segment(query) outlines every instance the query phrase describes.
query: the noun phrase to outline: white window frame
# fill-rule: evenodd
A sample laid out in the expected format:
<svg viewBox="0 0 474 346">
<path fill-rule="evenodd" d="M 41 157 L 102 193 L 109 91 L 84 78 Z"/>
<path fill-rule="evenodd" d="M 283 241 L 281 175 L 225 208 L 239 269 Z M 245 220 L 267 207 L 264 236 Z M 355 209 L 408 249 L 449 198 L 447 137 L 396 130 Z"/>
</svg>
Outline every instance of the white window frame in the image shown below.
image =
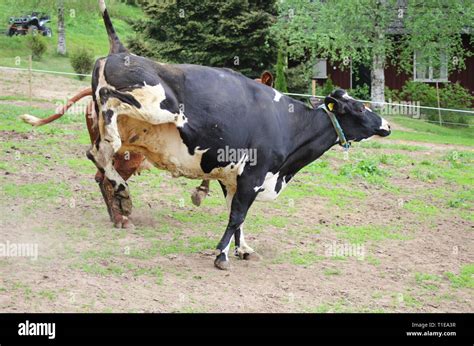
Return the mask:
<svg viewBox="0 0 474 346">
<path fill-rule="evenodd" d="M 429 82 L 433 83 L 436 82 L 449 82 L 448 78 L 447 61 L 447 54 L 444 54 L 444 60 L 441 56 L 442 61 L 443 60 L 439 69 L 439 76 L 443 76 L 444 77 L 437 78 L 433 78 L 433 71 L 434 70 L 431 60 L 428 66 L 428 78 L 418 78 L 417 75 L 417 59 L 416 61 L 417 52 L 415 52 L 414 54 L 413 73 L 413 79 L 414 81 L 423 82 Z M 443 54 L 441 51 L 440 55 Z M 421 52 L 419 51 L 418 51 L 419 54 Z"/>
</svg>

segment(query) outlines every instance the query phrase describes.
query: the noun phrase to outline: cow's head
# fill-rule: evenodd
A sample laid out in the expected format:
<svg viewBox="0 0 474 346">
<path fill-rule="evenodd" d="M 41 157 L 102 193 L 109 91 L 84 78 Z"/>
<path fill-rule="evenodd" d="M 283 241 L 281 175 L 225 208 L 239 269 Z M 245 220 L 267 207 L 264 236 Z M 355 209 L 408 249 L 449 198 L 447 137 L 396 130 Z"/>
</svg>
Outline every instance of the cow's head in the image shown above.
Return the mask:
<svg viewBox="0 0 474 346">
<path fill-rule="evenodd" d="M 338 89 L 326 97 L 324 102 L 328 110 L 332 111 L 336 116 L 343 130 L 347 140 L 352 141 L 359 141 L 377 135 L 384 137 L 390 135 L 390 126 L 387 121 L 367 107 L 361 102 L 356 100 L 349 96 L 345 90 Z"/>
</svg>

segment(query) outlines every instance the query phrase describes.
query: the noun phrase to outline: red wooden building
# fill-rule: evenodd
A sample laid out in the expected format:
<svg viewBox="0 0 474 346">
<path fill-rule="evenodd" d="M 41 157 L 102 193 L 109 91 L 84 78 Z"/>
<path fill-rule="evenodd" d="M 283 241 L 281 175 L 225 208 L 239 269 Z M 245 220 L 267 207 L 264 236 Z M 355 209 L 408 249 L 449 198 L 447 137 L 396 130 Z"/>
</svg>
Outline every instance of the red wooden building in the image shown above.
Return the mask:
<svg viewBox="0 0 474 346">
<path fill-rule="evenodd" d="M 466 68 L 460 71 L 456 71 L 448 74 L 447 69 L 447 64 L 442 65 L 436 72 L 431 66 L 422 69 L 414 64 L 413 73 L 399 73 L 396 66 L 388 65 L 385 69 L 385 85 L 391 89 L 401 89 L 408 80 L 417 80 L 425 82 L 434 82 L 438 81 L 442 88 L 442 83 L 453 82 L 459 82 L 462 86 L 466 88 L 474 95 L 474 56 L 465 58 L 465 64 Z M 370 72 L 369 68 L 353 68 L 350 63 L 343 69 L 339 67 L 341 64 L 323 60 L 320 60 L 316 69 L 319 72 L 314 77 L 319 85 L 323 84 L 329 76 L 334 84 L 345 89 L 353 88 L 360 84 L 364 83 L 370 86 Z M 469 36 L 463 36 L 464 47 L 468 50 L 473 51 L 474 47 L 470 44 Z"/>
</svg>

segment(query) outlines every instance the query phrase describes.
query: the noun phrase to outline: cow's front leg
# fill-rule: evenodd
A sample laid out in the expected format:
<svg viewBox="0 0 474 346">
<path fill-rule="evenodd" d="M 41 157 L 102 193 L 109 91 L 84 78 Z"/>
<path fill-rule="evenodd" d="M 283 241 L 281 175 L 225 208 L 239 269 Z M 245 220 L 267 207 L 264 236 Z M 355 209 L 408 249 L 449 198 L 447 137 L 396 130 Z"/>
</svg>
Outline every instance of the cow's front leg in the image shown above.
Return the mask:
<svg viewBox="0 0 474 346">
<path fill-rule="evenodd" d="M 111 108 L 107 108 L 105 104 L 102 104 L 102 116 L 105 124 L 103 136 L 97 139 L 95 143 L 87 153 L 87 157 L 94 162 L 101 174 L 103 174 L 112 187 L 113 193 L 112 209 L 118 209 L 123 217 L 127 217 L 131 214 L 132 206 L 128 186 L 126 182 L 114 167 L 114 156 L 121 146 L 121 141 L 117 125 L 117 113 Z"/>
<path fill-rule="evenodd" d="M 105 202 L 111 222 L 113 222 L 114 227 L 118 228 L 131 229 L 135 227 L 132 222 L 128 216 L 124 215 L 120 205 L 114 195 L 114 190 L 112 185 L 108 179 L 103 174 L 98 171 L 95 178 L 98 184 Z M 130 209 L 125 211 L 130 215 L 131 211 L 131 206 Z"/>
<path fill-rule="evenodd" d="M 255 199 L 256 193 L 252 187 L 256 184 L 251 184 L 242 180 L 239 183 L 237 189 L 234 194 L 230 189 L 223 188 L 227 203 L 230 210 L 229 221 L 226 230 L 217 247 L 216 254 L 216 258 L 214 262 L 215 266 L 220 269 L 226 270 L 230 267 L 228 254 L 231 243 L 237 232 L 241 227 L 244 221 L 249 208 Z M 241 241 L 241 232 L 238 239 Z"/>
</svg>

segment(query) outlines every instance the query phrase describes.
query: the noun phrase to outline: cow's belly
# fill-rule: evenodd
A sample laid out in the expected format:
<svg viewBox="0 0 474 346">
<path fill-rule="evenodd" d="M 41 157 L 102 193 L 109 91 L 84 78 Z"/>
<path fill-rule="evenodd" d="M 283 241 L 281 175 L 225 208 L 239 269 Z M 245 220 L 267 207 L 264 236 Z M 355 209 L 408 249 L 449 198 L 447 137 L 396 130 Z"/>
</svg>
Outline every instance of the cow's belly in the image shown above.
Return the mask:
<svg viewBox="0 0 474 346">
<path fill-rule="evenodd" d="M 217 179 L 232 185 L 236 180 L 236 176 L 244 168 L 238 165 L 230 165 L 213 169 L 209 174 L 202 171 L 201 164 L 202 156 L 209 149 L 205 148 L 195 148 L 193 155 L 190 155 L 187 147 L 182 140 L 175 124 L 169 123 L 157 125 L 153 125 L 146 122 L 124 116 L 120 116 L 118 120 L 118 127 L 122 141 L 121 154 L 127 151 L 142 153 L 155 167 L 169 171 L 174 177 L 183 176 L 194 179 Z"/>
</svg>

